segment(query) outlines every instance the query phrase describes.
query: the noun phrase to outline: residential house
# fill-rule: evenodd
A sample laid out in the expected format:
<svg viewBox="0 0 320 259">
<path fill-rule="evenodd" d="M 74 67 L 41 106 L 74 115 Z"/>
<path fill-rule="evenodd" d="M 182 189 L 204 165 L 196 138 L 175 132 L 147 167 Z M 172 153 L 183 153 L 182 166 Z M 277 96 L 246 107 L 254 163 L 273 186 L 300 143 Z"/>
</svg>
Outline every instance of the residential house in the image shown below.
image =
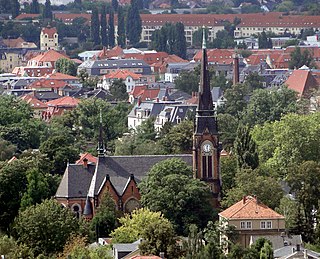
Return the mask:
<svg viewBox="0 0 320 259">
<path fill-rule="evenodd" d="M 42 29 L 40 35 L 40 49 L 43 50 L 47 51 L 48 50 L 58 50 L 59 46 L 58 45 L 58 33 L 56 28 L 48 25 L 47 27 L 43 28 Z"/>
<path fill-rule="evenodd" d="M 92 60 L 84 61 L 78 68 L 78 74 L 80 70 L 85 70 L 89 75 L 90 76 L 102 76 L 112 72 L 114 72 L 120 69 L 121 70 L 127 70 L 134 73 L 138 74 L 147 75 L 151 75 L 151 69 L 149 65 L 145 62 L 143 60 L 123 59 L 117 59 L 113 60 Z"/>
<path fill-rule="evenodd" d="M 54 71 L 54 67 L 40 66 L 17 66 L 13 69 L 12 73 L 18 76 L 25 77 L 41 77 L 49 75 L 53 73 Z"/>
<path fill-rule="evenodd" d="M 82 84 L 80 83 L 80 79 L 77 77 L 66 74 L 61 73 L 54 71 L 53 72 L 53 73 L 46 76 L 47 79 L 50 80 L 56 80 L 63 81 L 68 84 L 77 87 L 82 87 Z"/>
<path fill-rule="evenodd" d="M 320 253 L 307 249 L 302 247 L 301 242 L 300 244 L 294 245 L 288 245 L 278 249 L 274 250 L 274 258 L 279 259 L 319 259 L 320 257 Z"/>
<path fill-rule="evenodd" d="M 35 91 L 51 91 L 55 93 L 59 94 L 59 91 L 69 84 L 61 80 L 53 79 L 42 78 L 40 79 L 35 81 L 28 85 L 27 88 L 32 90 Z"/>
<path fill-rule="evenodd" d="M 55 68 L 55 64 L 58 59 L 62 58 L 69 59 L 69 57 L 63 53 L 57 52 L 56 50 L 50 49 L 49 51 L 43 52 L 35 57 L 32 58 L 28 61 L 27 66 L 32 67 L 37 67 L 35 66 L 44 67 Z"/>
<path fill-rule="evenodd" d="M 234 227 L 238 235 L 238 242 L 243 248 L 248 248 L 250 245 L 251 236 L 281 236 L 281 232 L 285 232 L 285 217 L 274 211 L 259 201 L 257 197 L 250 196 L 246 196 L 238 202 L 225 210 L 219 213 L 219 219 L 222 224 L 227 224 Z"/>
<path fill-rule="evenodd" d="M 42 102 L 35 97 L 33 93 L 22 96 L 21 99 L 23 100 L 29 104 L 33 110 L 33 114 L 35 118 L 41 118 L 42 113 L 48 108 L 48 106 L 47 104 Z"/>
</svg>

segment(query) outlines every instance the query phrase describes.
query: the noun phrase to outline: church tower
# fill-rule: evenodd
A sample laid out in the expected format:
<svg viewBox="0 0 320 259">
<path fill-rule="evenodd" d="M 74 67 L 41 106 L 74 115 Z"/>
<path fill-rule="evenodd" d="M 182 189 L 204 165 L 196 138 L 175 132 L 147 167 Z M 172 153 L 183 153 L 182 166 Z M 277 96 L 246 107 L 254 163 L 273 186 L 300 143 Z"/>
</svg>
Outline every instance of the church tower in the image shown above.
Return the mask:
<svg viewBox="0 0 320 259">
<path fill-rule="evenodd" d="M 218 129 L 217 121 L 214 112 L 213 102 L 210 87 L 210 80 L 207 65 L 207 55 L 205 37 L 205 33 L 203 32 L 202 54 L 200 82 L 199 86 L 198 101 L 193 139 L 193 163 L 194 177 L 206 182 L 210 187 L 213 199 L 212 203 L 214 207 L 219 207 L 220 194 L 221 190 L 220 173 L 220 151 Z"/>
</svg>

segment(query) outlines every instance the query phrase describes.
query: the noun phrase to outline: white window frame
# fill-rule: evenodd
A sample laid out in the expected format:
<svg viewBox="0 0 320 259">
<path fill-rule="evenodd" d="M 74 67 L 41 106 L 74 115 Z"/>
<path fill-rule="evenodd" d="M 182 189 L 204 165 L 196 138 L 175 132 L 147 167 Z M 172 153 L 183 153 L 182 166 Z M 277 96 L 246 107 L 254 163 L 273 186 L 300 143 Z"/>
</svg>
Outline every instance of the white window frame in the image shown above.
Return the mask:
<svg viewBox="0 0 320 259">
<path fill-rule="evenodd" d="M 272 221 L 267 221 L 266 224 L 266 228 L 268 229 L 272 229 Z"/>
<path fill-rule="evenodd" d="M 240 229 L 252 229 L 252 222 L 250 221 L 241 221 L 240 224 Z"/>
</svg>

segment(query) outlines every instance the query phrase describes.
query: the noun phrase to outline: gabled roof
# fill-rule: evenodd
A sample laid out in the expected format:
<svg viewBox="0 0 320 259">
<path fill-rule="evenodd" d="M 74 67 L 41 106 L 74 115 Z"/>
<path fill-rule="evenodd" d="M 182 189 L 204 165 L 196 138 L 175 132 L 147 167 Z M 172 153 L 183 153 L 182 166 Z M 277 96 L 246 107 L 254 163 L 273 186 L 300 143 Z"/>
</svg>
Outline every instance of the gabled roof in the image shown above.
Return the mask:
<svg viewBox="0 0 320 259">
<path fill-rule="evenodd" d="M 76 107 L 80 102 L 80 100 L 73 97 L 65 96 L 64 97 L 47 102 L 47 104 L 50 108 L 50 106 L 59 107 Z"/>
<path fill-rule="evenodd" d="M 35 44 L 32 42 L 26 42 L 23 38 L 19 37 L 16 39 L 2 39 L 3 43 L 9 48 L 37 48 L 36 44 Z"/>
<path fill-rule="evenodd" d="M 97 160 L 97 157 L 96 157 L 91 154 L 87 152 L 87 153 L 80 154 L 80 156 L 79 160 L 76 161 L 76 163 L 77 165 L 82 164 L 83 164 L 83 160 L 86 159 L 88 160 L 88 163 L 96 164 Z"/>
<path fill-rule="evenodd" d="M 232 55 L 234 54 L 234 50 L 224 49 L 208 49 L 207 52 L 208 63 L 223 64 L 231 64 L 233 63 L 233 59 Z M 198 62 L 201 61 L 202 57 L 202 52 L 200 49 L 193 58 L 194 60 L 194 61 Z"/>
<path fill-rule="evenodd" d="M 34 109 L 46 109 L 48 107 L 47 104 L 44 103 L 39 100 L 32 94 L 28 94 L 21 97 L 21 99 L 25 101 Z"/>
<path fill-rule="evenodd" d="M 56 72 L 54 73 L 53 73 L 47 76 L 48 79 L 65 80 L 79 80 L 79 78 L 70 75 L 57 72 Z"/>
<path fill-rule="evenodd" d="M 115 46 L 115 47 L 111 49 L 106 49 L 108 48 L 104 47 L 103 48 L 99 53 L 95 55 L 96 58 L 101 59 L 106 59 L 111 58 L 122 57 L 124 55 L 123 50 L 120 46 Z"/>
<path fill-rule="evenodd" d="M 15 67 L 12 72 L 13 73 L 19 76 L 40 77 L 45 76 L 50 74 L 53 72 L 54 68 L 52 67 L 46 67 L 42 66 L 44 67 Z"/>
<path fill-rule="evenodd" d="M 32 89 L 38 89 L 45 88 L 45 89 L 49 88 L 53 89 L 51 88 L 57 89 L 65 87 L 68 84 L 65 82 L 60 80 L 52 79 L 48 79 L 42 78 L 40 79 L 35 81 L 30 84 L 29 84 L 27 88 Z"/>
<path fill-rule="evenodd" d="M 22 13 L 24 14 L 20 14 L 14 19 L 19 20 L 31 19 L 40 18 L 41 14 L 32 14 Z"/>
<path fill-rule="evenodd" d="M 57 33 L 57 29 L 55 27 L 51 27 L 49 26 L 41 29 L 43 30 L 41 31 L 43 34 L 47 34 L 49 38 L 53 38 L 55 36 L 53 35 Z"/>
<path fill-rule="evenodd" d="M 284 219 L 284 216 L 281 215 L 268 207 L 257 200 L 257 198 L 251 196 L 247 196 L 235 204 L 220 213 L 219 212 L 219 216 L 223 217 L 229 220 L 232 219 Z"/>
<path fill-rule="evenodd" d="M 288 87 L 288 88 L 298 92 L 299 96 L 302 96 L 308 93 L 312 88 L 316 88 L 318 85 L 316 80 L 312 74 L 310 70 L 298 69 L 299 70 L 294 70 L 285 83 Z"/>
<path fill-rule="evenodd" d="M 56 62 L 58 59 L 63 58 L 69 59 L 70 58 L 66 55 L 58 52 L 52 49 L 51 49 L 47 51 L 43 53 L 42 53 L 35 57 L 31 59 L 30 60 L 30 61 L 45 62 Z"/>
<path fill-rule="evenodd" d="M 142 77 L 140 76 L 142 75 L 134 73 L 128 70 L 126 70 L 118 69 L 117 71 L 111 72 L 104 76 L 105 78 L 110 79 L 122 79 L 124 80 L 128 78 L 128 77 L 132 77 L 132 79 L 137 80 L 138 80 Z"/>
</svg>

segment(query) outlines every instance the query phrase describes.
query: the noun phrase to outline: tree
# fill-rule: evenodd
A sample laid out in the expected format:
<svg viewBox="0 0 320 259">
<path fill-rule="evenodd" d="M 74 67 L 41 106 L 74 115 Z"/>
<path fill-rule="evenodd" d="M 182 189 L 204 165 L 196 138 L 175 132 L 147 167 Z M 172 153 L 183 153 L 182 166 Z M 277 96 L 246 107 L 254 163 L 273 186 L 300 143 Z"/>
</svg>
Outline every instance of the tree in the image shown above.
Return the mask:
<svg viewBox="0 0 320 259">
<path fill-rule="evenodd" d="M 20 13 L 20 5 L 18 0 L 11 0 L 11 8 L 12 18 L 13 18 L 17 17 Z"/>
<path fill-rule="evenodd" d="M 129 97 L 127 91 L 127 87 L 125 83 L 122 79 L 117 79 L 113 81 L 110 87 L 110 92 L 112 100 L 121 101 L 127 101 Z"/>
<path fill-rule="evenodd" d="M 139 0 L 131 0 L 131 4 L 128 10 L 126 22 L 126 32 L 127 38 L 132 46 L 136 44 L 139 43 L 141 37 L 142 27 L 142 23 L 141 18 L 139 12 Z"/>
<path fill-rule="evenodd" d="M 117 227 L 117 218 L 116 205 L 114 201 L 108 192 L 106 192 L 103 196 L 100 203 L 99 207 L 97 208 L 97 212 L 93 218 L 91 222 L 91 228 L 96 231 L 97 237 L 97 238 L 101 237 L 105 237 L 109 236 L 112 231 Z"/>
<path fill-rule="evenodd" d="M 231 155 L 232 156 L 226 157 L 221 157 L 220 160 L 220 166 L 221 170 L 220 175 L 222 176 L 223 188 L 223 193 L 227 193 L 231 188 L 235 187 L 235 176 L 237 172 L 237 161 L 235 157 Z"/>
<path fill-rule="evenodd" d="M 133 211 L 131 215 L 128 214 L 123 217 L 119 219 L 121 226 L 116 229 L 112 232 L 112 237 L 115 242 L 126 243 L 134 242 L 140 238 L 144 239 L 143 240 L 139 247 L 143 254 L 159 254 L 160 252 L 164 252 L 166 258 L 177 258 L 173 256 L 175 256 L 178 250 L 175 239 L 175 234 L 171 223 L 159 212 L 153 212 L 148 209 L 143 208 Z"/>
<path fill-rule="evenodd" d="M 42 254 L 47 256 L 57 252 L 62 251 L 64 245 L 72 233 L 73 234 L 78 233 L 79 229 L 79 221 L 74 216 L 69 209 L 63 207 L 54 200 L 46 200 L 40 204 L 28 207 L 28 208 L 20 213 L 14 221 L 14 227 L 13 225 L 14 235 L 20 244 L 21 243 L 25 244 L 32 249 L 35 255 Z"/>
<path fill-rule="evenodd" d="M 268 242 L 265 242 L 263 247 L 260 252 L 260 259 L 272 259 L 274 258 L 273 253 L 272 245 Z"/>
<path fill-rule="evenodd" d="M 143 141 L 146 140 L 155 140 L 156 136 L 154 125 L 155 118 L 153 117 L 149 117 L 149 118 L 143 121 L 139 127 L 137 127 L 137 137 L 138 139 Z"/>
<path fill-rule="evenodd" d="M 48 19 L 52 20 L 53 16 L 52 13 L 52 9 L 50 0 L 46 0 L 44 7 L 42 16 L 43 16 L 44 19 Z"/>
<path fill-rule="evenodd" d="M 204 182 L 192 178 L 192 169 L 184 162 L 178 159 L 169 159 L 158 163 L 152 167 L 146 176 L 139 185 L 141 192 L 141 203 L 153 211 L 161 211 L 174 225 L 178 234 L 187 233 L 188 225 L 195 224 L 200 227 L 204 227 L 209 220 L 213 218 L 213 211 L 210 203 L 211 197 L 208 187 Z M 197 211 L 197 214 L 191 213 L 191 211 Z"/>
<path fill-rule="evenodd" d="M 112 8 L 109 8 L 109 20 L 108 33 L 109 45 L 110 47 L 114 47 L 115 45 L 115 35 L 114 18 L 114 12 Z"/>
<path fill-rule="evenodd" d="M 213 48 L 217 48 L 221 49 L 226 48 L 234 48 L 236 45 L 233 38 L 229 33 L 229 32 L 225 30 L 221 30 L 217 32 L 214 39 L 213 39 L 212 43 L 209 43 L 208 45 Z"/>
<path fill-rule="evenodd" d="M 192 92 L 198 92 L 200 75 L 200 70 L 201 69 L 197 68 L 193 71 L 182 71 L 176 79 L 174 83 L 176 88 L 189 94 L 192 94 Z"/>
<path fill-rule="evenodd" d="M 160 143 L 164 148 L 165 152 L 168 154 L 177 153 L 175 154 L 191 153 L 192 151 L 193 139 L 193 122 L 190 120 L 185 120 L 183 121 L 177 125 L 171 128 L 168 133 L 164 135 L 162 139 L 161 138 Z"/>
<path fill-rule="evenodd" d="M 220 139 L 219 139 L 222 143 L 224 149 L 229 150 L 233 147 L 233 144 L 236 138 L 237 129 L 239 122 L 239 121 L 236 117 L 231 115 L 227 113 L 223 114 L 224 113 L 218 113 L 217 117 L 219 128 L 219 133 Z"/>
<path fill-rule="evenodd" d="M 122 7 L 120 6 L 118 9 L 118 32 L 117 30 L 118 36 L 118 40 L 117 42 L 119 46 L 123 48 L 126 44 L 126 38 L 125 25 L 124 12 Z"/>
<path fill-rule="evenodd" d="M 265 32 L 263 31 L 260 35 L 259 33 L 258 39 L 258 43 L 259 49 L 271 49 L 272 47 L 272 43 L 271 38 L 267 38 L 267 36 Z"/>
<path fill-rule="evenodd" d="M 38 0 L 32 0 L 32 2 L 30 6 L 30 13 L 36 14 L 40 14 L 40 9 Z"/>
<path fill-rule="evenodd" d="M 55 69 L 56 67 L 57 71 L 61 73 L 70 75 L 75 76 L 77 75 L 77 66 L 75 62 L 69 59 L 63 58 L 61 58 L 57 60 L 55 64 Z"/>
<path fill-rule="evenodd" d="M 187 46 L 186 42 L 184 26 L 183 23 L 179 22 L 175 24 L 176 41 L 175 43 L 176 45 L 174 54 L 175 54 L 184 59 L 186 58 L 186 54 Z"/>
<path fill-rule="evenodd" d="M 101 41 L 100 38 L 100 32 L 99 34 L 100 29 L 100 25 L 98 9 L 95 6 L 92 11 L 91 20 L 91 37 L 95 45 L 99 45 Z"/>
<path fill-rule="evenodd" d="M 3 161 L 12 158 L 15 153 L 16 149 L 17 149 L 16 145 L 14 145 L 10 142 L 2 139 L 0 139 L 0 161 Z"/>
<path fill-rule="evenodd" d="M 201 48 L 202 47 L 203 33 L 203 28 L 199 28 L 199 29 L 194 32 L 193 31 L 192 40 L 192 46 L 193 46 L 197 48 Z M 205 37 L 207 43 L 208 41 L 208 34 L 209 32 L 208 28 L 205 28 Z"/>
<path fill-rule="evenodd" d="M 116 13 L 118 10 L 119 5 L 118 0 L 112 0 L 112 8 Z"/>
<path fill-rule="evenodd" d="M 257 151 L 256 145 L 250 133 L 250 129 L 249 126 L 239 125 L 237 132 L 237 136 L 235 140 L 234 146 L 235 154 L 237 160 L 237 164 L 238 168 L 250 168 L 254 169 L 258 167 L 259 163 L 259 159 Z"/>
<path fill-rule="evenodd" d="M 20 245 L 11 237 L 9 237 L 5 235 L 1 236 L 0 237 L 0 254 L 6 258 L 34 258 L 34 256 L 30 249 L 23 244 L 20 244 Z"/>
<path fill-rule="evenodd" d="M 106 11 L 106 5 L 104 4 L 102 5 L 101 14 L 101 44 L 106 47 L 109 45 L 108 42 L 107 28 Z"/>
<path fill-rule="evenodd" d="M 299 68 L 305 65 L 309 67 L 315 67 L 315 65 L 311 54 L 306 48 L 302 53 L 300 47 L 295 47 L 294 51 L 290 53 L 289 67 L 290 69 Z"/>
<path fill-rule="evenodd" d="M 247 85 L 249 91 L 252 92 L 254 90 L 263 88 L 263 80 L 265 79 L 256 72 L 253 72 L 248 75 L 245 80 L 245 84 Z"/>
</svg>

